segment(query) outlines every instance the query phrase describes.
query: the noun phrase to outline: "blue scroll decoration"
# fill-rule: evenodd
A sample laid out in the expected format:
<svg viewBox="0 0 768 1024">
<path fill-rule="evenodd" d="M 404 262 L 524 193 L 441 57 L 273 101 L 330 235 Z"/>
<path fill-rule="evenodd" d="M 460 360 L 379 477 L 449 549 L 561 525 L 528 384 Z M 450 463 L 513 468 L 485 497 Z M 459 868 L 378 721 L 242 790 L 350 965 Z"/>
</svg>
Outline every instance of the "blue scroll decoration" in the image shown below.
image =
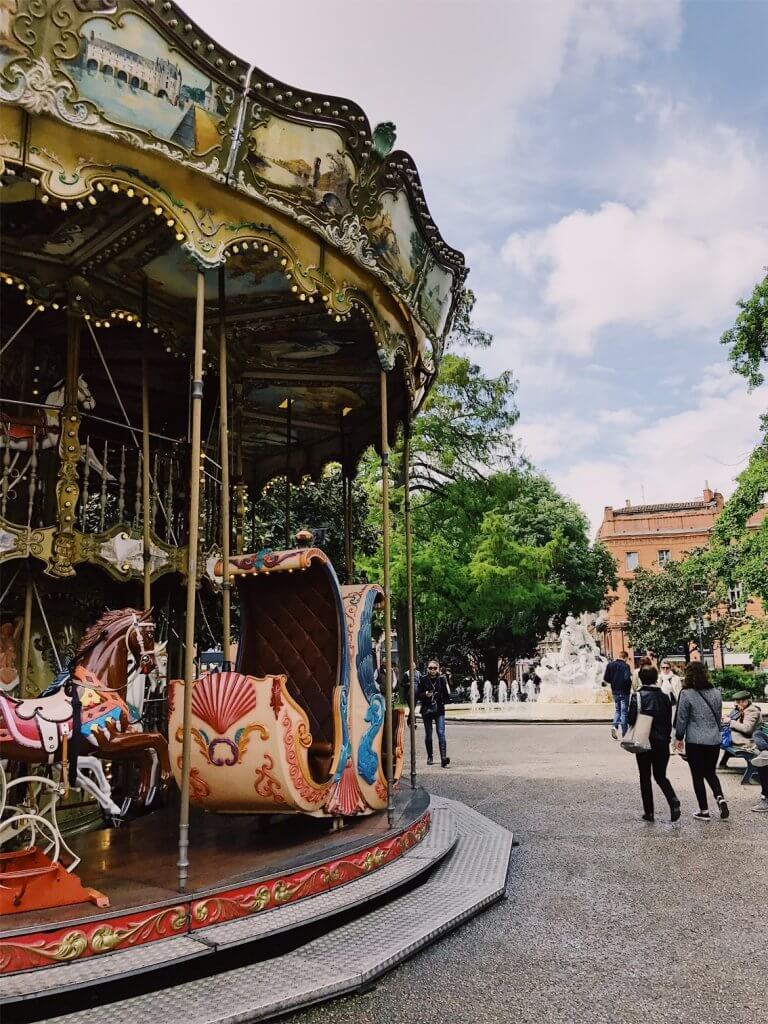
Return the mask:
<svg viewBox="0 0 768 1024">
<path fill-rule="evenodd" d="M 369 705 L 365 720 L 369 724 L 369 728 L 361 740 L 358 752 L 358 773 L 369 784 L 373 784 L 376 779 L 379 766 L 379 758 L 373 747 L 374 741 L 382 727 L 385 714 L 385 699 L 381 692 L 375 677 L 374 658 L 372 639 L 372 621 L 374 609 L 380 595 L 374 588 L 370 588 L 365 595 L 365 602 L 358 629 L 356 667 L 358 680 Z"/>
</svg>

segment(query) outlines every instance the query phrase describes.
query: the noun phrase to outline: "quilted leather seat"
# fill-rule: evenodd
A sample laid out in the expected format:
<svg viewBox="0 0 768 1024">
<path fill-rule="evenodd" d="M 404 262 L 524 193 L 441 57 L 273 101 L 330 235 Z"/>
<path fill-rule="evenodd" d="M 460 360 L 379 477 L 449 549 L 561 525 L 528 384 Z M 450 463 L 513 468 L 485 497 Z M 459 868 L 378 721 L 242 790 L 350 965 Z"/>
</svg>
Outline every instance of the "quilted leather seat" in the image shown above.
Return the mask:
<svg viewBox="0 0 768 1024">
<path fill-rule="evenodd" d="M 290 573 L 281 572 L 238 577 L 238 587 L 242 610 L 242 631 L 236 671 L 257 676 L 285 674 L 290 695 L 307 714 L 313 742 L 309 752 L 312 773 L 318 783 L 328 778 L 334 745 L 333 692 L 339 679 L 341 623 L 334 589 L 335 583 L 324 565 L 314 562 L 307 570 Z"/>
</svg>

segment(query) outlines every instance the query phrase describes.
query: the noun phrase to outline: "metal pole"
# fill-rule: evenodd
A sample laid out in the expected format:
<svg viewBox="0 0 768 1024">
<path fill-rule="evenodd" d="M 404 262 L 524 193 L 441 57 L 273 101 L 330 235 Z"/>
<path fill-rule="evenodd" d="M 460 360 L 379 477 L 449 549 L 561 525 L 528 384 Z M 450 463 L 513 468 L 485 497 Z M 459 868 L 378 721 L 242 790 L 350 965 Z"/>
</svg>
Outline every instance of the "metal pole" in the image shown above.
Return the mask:
<svg viewBox="0 0 768 1024">
<path fill-rule="evenodd" d="M 149 345 L 147 318 L 148 314 L 147 283 L 146 277 L 143 282 L 142 323 L 144 328 L 142 350 L 142 515 L 143 537 L 143 607 L 146 612 L 151 606 L 151 503 L 150 480 L 150 411 L 148 349 Z"/>
<path fill-rule="evenodd" d="M 285 500 L 285 549 L 291 548 L 291 532 L 290 517 L 291 509 L 290 505 L 291 497 L 290 472 L 291 463 L 292 403 L 292 398 L 287 398 L 287 436 L 286 459 Z"/>
<path fill-rule="evenodd" d="M 230 479 L 228 423 L 228 378 L 226 324 L 226 279 L 225 268 L 222 264 L 219 268 L 218 284 L 219 296 L 219 365 L 220 400 L 220 446 L 221 468 L 221 534 L 222 556 L 223 642 L 223 670 L 230 670 L 231 625 L 229 564 L 230 548 Z"/>
<path fill-rule="evenodd" d="M 181 798 L 179 828 L 179 840 L 178 879 L 180 892 L 186 891 L 188 876 L 191 736 L 192 692 L 194 677 L 194 649 L 201 466 L 201 423 L 203 388 L 203 344 L 205 285 L 204 272 L 197 271 L 197 286 L 193 371 L 191 393 L 191 448 L 189 506 L 188 563 L 185 634 L 183 732 Z"/>
<path fill-rule="evenodd" d="M 26 695 L 26 685 L 28 676 L 31 645 L 31 633 L 33 590 L 31 565 L 27 564 L 27 572 L 22 635 L 22 647 L 19 667 L 20 681 L 20 696 L 23 700 Z"/>
<path fill-rule="evenodd" d="M 342 414 L 340 420 L 341 450 L 341 471 L 344 539 L 345 579 L 347 584 L 352 584 L 351 551 L 351 532 L 350 509 L 348 498 L 349 480 L 346 469 L 346 444 L 344 415 Z"/>
<path fill-rule="evenodd" d="M 385 725 L 387 792 L 387 813 L 389 827 L 393 825 L 394 811 L 393 801 L 394 776 L 392 662 L 391 598 L 390 591 L 390 541 L 389 474 L 388 416 L 387 397 L 387 378 L 386 373 L 383 369 L 380 374 L 381 436 L 382 492 L 383 518 L 383 578 L 384 600 L 385 654 L 386 659 L 385 680 L 385 691 L 386 713 Z"/>
<path fill-rule="evenodd" d="M 407 622 L 409 657 L 409 696 L 410 758 L 411 785 L 414 789 L 416 785 L 416 722 L 415 705 L 416 701 L 415 680 L 415 639 L 412 562 L 412 533 L 410 487 L 410 444 L 411 424 L 409 407 L 405 424 L 403 457 L 404 461 L 404 515 L 407 591 Z"/>
</svg>

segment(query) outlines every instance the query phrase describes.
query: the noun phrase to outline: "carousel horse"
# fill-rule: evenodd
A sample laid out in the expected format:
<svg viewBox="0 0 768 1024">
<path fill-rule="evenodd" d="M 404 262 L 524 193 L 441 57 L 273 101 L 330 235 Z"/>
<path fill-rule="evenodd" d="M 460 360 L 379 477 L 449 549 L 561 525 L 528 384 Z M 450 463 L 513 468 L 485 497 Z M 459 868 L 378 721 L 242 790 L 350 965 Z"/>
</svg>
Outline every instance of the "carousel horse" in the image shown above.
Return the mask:
<svg viewBox="0 0 768 1024">
<path fill-rule="evenodd" d="M 191 756 L 190 789 L 193 802 L 213 811 L 237 813 L 302 813 L 335 818 L 371 813 L 387 806 L 385 700 L 377 682 L 371 632 L 373 612 L 382 599 L 381 587 L 372 585 L 341 586 L 326 555 L 316 547 L 231 558 L 229 565 L 237 583 L 241 607 L 241 635 L 235 672 L 208 673 L 192 683 Z M 181 779 L 184 681 L 169 683 L 169 744 L 175 779 Z M 397 782 L 403 768 L 404 710 L 393 709 L 394 776 Z"/>
<path fill-rule="evenodd" d="M 74 660 L 75 667 L 71 675 L 64 673 L 39 697 L 21 700 L 0 694 L 0 756 L 27 763 L 58 764 L 78 756 L 79 750 L 104 760 L 117 761 L 138 760 L 141 768 L 137 797 L 141 807 L 150 804 L 156 792 L 158 765 L 162 784 L 167 783 L 171 776 L 167 745 L 163 735 L 143 731 L 122 696 L 135 674 L 148 675 L 154 668 L 154 625 L 148 612 L 123 609 L 108 612 L 85 633 Z M 104 808 L 114 814 L 112 800 L 103 801 L 105 777 L 98 776 L 89 784 L 78 776 L 77 784 L 90 791 Z"/>
<path fill-rule="evenodd" d="M 0 413 L 0 448 L 7 446 L 18 453 L 31 452 L 34 448 L 45 450 L 58 447 L 60 432 L 60 412 L 64 404 L 64 381 L 60 381 L 46 397 L 43 408 L 35 409 L 32 415 L 27 417 L 12 416 L 6 413 Z M 109 482 L 114 482 L 114 478 L 105 468 L 94 452 L 90 445 L 82 444 L 81 449 L 81 457 L 94 470 Z M 95 406 L 95 400 L 84 378 L 80 376 L 78 380 L 77 404 L 89 413 Z"/>
</svg>

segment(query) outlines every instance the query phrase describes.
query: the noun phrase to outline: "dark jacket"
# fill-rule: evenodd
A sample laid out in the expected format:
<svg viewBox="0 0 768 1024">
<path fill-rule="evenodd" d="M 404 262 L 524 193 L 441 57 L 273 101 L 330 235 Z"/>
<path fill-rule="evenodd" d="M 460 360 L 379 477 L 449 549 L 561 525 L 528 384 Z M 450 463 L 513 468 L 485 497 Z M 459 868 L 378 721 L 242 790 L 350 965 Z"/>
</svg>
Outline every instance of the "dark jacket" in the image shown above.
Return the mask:
<svg viewBox="0 0 768 1024">
<path fill-rule="evenodd" d="M 419 678 L 417 693 L 417 701 L 421 702 L 421 712 L 423 717 L 425 710 L 431 710 L 434 704 L 434 712 L 438 715 L 445 715 L 445 705 L 450 702 L 450 690 L 445 676 L 441 674 L 432 679 L 427 672 Z"/>
<path fill-rule="evenodd" d="M 635 724 L 638 712 L 637 700 L 640 696 L 642 704 L 642 714 L 653 715 L 653 722 L 650 733 L 650 741 L 654 744 L 668 745 L 670 741 L 672 725 L 672 702 L 669 696 L 663 692 L 659 686 L 642 686 L 640 690 L 631 697 L 628 713 L 628 722 L 630 726 Z"/>
<path fill-rule="evenodd" d="M 632 685 L 632 677 L 630 668 L 627 662 L 621 659 L 615 659 L 608 664 L 605 670 L 604 677 L 604 682 L 608 683 L 614 692 L 630 694 Z"/>
</svg>

